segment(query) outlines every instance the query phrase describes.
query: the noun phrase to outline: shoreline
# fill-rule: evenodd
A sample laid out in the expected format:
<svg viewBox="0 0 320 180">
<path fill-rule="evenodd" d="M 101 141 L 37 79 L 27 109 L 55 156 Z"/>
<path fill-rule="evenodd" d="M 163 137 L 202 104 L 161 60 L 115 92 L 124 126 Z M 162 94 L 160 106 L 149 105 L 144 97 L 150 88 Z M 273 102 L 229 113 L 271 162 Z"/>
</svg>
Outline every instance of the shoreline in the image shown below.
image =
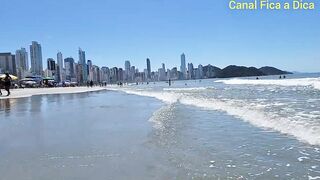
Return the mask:
<svg viewBox="0 0 320 180">
<path fill-rule="evenodd" d="M 24 98 L 33 96 L 38 95 L 43 95 L 62 94 L 70 94 L 79 93 L 92 92 L 106 90 L 108 89 L 105 87 L 94 87 L 90 88 L 86 87 L 60 87 L 56 88 L 32 88 L 16 89 L 12 89 L 10 90 L 11 94 L 10 96 L 6 96 L 7 92 L 1 88 L 2 96 L 0 96 L 0 100 L 9 99 L 13 99 Z"/>
</svg>

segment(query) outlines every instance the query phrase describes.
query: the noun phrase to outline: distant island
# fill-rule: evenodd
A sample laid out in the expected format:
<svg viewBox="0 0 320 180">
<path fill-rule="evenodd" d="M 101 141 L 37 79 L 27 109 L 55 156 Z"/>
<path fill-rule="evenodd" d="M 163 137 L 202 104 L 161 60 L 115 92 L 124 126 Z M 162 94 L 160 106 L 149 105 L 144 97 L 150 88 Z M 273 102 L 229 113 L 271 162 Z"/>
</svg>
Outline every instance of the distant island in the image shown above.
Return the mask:
<svg viewBox="0 0 320 180">
<path fill-rule="evenodd" d="M 255 67 L 249 67 L 241 66 L 231 65 L 221 69 L 217 67 L 214 67 L 215 71 L 215 77 L 218 78 L 225 78 L 238 77 L 257 76 L 277 75 L 289 74 L 293 74 L 290 72 L 284 71 L 276 68 L 267 66 L 259 68 L 259 69 Z"/>
</svg>

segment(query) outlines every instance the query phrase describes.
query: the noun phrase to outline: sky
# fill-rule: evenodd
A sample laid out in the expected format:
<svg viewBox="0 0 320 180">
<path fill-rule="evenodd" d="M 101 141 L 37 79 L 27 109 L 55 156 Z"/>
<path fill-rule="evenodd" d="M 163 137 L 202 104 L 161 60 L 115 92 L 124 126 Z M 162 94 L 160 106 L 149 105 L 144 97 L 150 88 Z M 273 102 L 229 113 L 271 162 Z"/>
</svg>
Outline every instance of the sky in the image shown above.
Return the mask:
<svg viewBox="0 0 320 180">
<path fill-rule="evenodd" d="M 315 0 L 316 10 L 292 10 L 270 11 L 263 10 L 249 11 L 238 11 L 230 10 L 228 6 L 230 0 L 27 0 L 0 0 L 0 52 L 14 52 L 21 47 L 29 48 L 31 41 L 37 41 L 41 44 L 44 62 L 51 57 L 55 59 L 58 51 L 62 51 L 64 58 L 71 57 L 78 61 L 78 47 L 86 51 L 86 58 L 92 60 L 97 66 L 124 67 L 125 60 L 129 60 L 134 65 L 142 71 L 146 66 L 146 58 L 150 58 L 152 69 L 156 70 L 161 67 L 161 63 L 165 63 L 167 68 L 180 67 L 180 55 L 185 52 L 187 63 L 192 62 L 194 66 L 211 64 L 220 67 L 224 67 L 232 64 L 239 65 L 260 67 L 265 66 L 273 66 L 284 70 L 306 72 L 320 72 L 320 3 Z"/>
</svg>

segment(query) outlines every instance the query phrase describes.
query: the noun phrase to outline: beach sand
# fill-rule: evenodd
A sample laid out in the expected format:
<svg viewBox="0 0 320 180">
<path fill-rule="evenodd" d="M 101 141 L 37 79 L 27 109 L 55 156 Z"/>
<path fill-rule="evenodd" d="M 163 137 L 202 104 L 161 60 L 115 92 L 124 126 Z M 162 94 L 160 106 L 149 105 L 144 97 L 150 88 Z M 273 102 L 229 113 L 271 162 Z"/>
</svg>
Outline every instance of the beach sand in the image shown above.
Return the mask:
<svg viewBox="0 0 320 180">
<path fill-rule="evenodd" d="M 2 96 L 0 96 L 0 99 L 17 98 L 32 97 L 30 96 L 39 95 L 58 94 L 63 94 L 78 93 L 89 92 L 105 90 L 107 88 L 101 87 L 94 87 L 90 88 L 86 87 L 60 87 L 56 88 L 33 88 L 17 89 L 13 89 L 11 90 L 11 94 L 10 96 L 6 96 L 7 92 L 1 88 Z"/>
<path fill-rule="evenodd" d="M 151 141 L 154 137 L 152 125 L 148 120 L 157 109 L 163 105 L 155 99 L 136 96 L 129 96 L 122 93 L 97 91 L 97 92 L 73 94 L 35 96 L 24 98 L 0 100 L 0 140 L 1 144 L 0 153 L 1 158 L 0 169 L 1 180 L 10 179 L 51 180 L 92 179 L 96 180 L 119 179 L 137 179 L 141 180 L 154 179 L 169 179 L 175 175 L 169 170 L 175 168 L 169 164 L 165 152 L 158 149 Z"/>
</svg>

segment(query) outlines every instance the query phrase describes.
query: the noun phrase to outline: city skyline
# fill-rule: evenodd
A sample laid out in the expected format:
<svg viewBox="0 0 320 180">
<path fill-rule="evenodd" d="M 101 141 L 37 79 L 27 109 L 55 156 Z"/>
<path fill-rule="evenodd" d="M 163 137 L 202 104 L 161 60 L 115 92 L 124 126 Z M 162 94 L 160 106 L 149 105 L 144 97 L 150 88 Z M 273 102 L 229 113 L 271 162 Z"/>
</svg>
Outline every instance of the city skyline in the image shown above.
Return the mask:
<svg viewBox="0 0 320 180">
<path fill-rule="evenodd" d="M 0 73 L 8 72 L 18 76 L 20 78 L 32 75 L 38 75 L 46 77 L 53 77 L 58 82 L 63 82 L 66 80 L 73 82 L 77 82 L 81 84 L 85 82 L 93 80 L 97 82 L 105 81 L 110 82 L 114 82 L 114 80 L 109 79 L 110 74 L 109 70 L 111 70 L 115 77 L 116 81 L 132 82 L 155 81 L 165 81 L 169 79 L 180 80 L 211 78 L 217 77 L 217 74 L 220 68 L 214 64 L 210 64 L 203 66 L 202 64 L 198 64 L 198 66 L 194 66 L 192 62 L 186 58 L 185 52 L 180 55 L 180 71 L 178 71 L 178 67 L 176 66 L 165 68 L 165 63 L 161 63 L 161 66 L 151 66 L 150 58 L 146 58 L 146 63 L 144 67 L 139 69 L 134 65 L 131 66 L 130 60 L 124 61 L 124 66 L 112 66 L 105 64 L 101 66 L 94 65 L 92 59 L 86 59 L 86 52 L 79 47 L 78 50 L 78 61 L 76 61 L 70 56 L 64 59 L 63 58 L 63 54 L 60 50 L 56 55 L 56 60 L 51 57 L 47 57 L 47 68 L 43 68 L 43 63 L 39 63 L 42 58 L 42 45 L 36 41 L 32 41 L 30 47 L 30 52 L 31 66 L 28 70 L 28 53 L 25 48 L 17 49 L 15 53 L 7 52 L 1 53 L 2 61 L 3 62 L 0 67 Z"/>
<path fill-rule="evenodd" d="M 78 61 L 76 61 L 71 57 L 63 58 L 63 54 L 60 50 L 57 54 L 56 59 L 48 57 L 46 61 L 47 67 L 43 69 L 42 56 L 42 45 L 36 41 L 32 41 L 30 48 L 30 52 L 31 66 L 29 70 L 28 65 L 28 53 L 25 48 L 23 48 L 16 50 L 16 55 L 10 52 L 0 53 L 1 62 L 0 67 L 0 73 L 8 72 L 18 76 L 18 78 L 22 79 L 29 76 L 40 76 L 54 80 L 62 83 L 68 81 L 83 85 L 87 82 L 92 81 L 96 83 L 106 82 L 107 83 L 130 82 L 166 81 L 170 79 L 173 80 L 182 80 L 195 79 L 212 78 L 217 77 L 219 73 L 219 68 L 209 64 L 204 66 L 200 63 L 196 69 L 192 62 L 188 61 L 188 65 L 186 66 L 186 56 L 183 52 L 180 56 L 180 72 L 176 66 L 166 68 L 165 62 L 164 64 L 163 62 L 158 70 L 153 71 L 153 69 L 157 69 L 157 65 L 152 68 L 150 58 L 146 59 L 145 67 L 140 69 L 133 65 L 131 67 L 131 62 L 128 60 L 125 61 L 124 66 L 113 67 L 106 64 L 100 67 L 94 64 L 91 59 L 86 59 L 86 52 L 79 47 L 78 52 Z"/>
<path fill-rule="evenodd" d="M 4 28 L 0 30 L 0 52 L 13 52 L 20 47 L 27 47 L 31 41 L 36 40 L 42 44 L 43 57 L 54 57 L 58 51 L 63 51 L 64 56 L 70 56 L 74 58 L 78 56 L 76 48 L 80 46 L 86 50 L 89 59 L 94 59 L 97 65 L 121 66 L 124 60 L 132 60 L 140 70 L 144 66 L 146 57 L 152 59 L 154 65 L 161 66 L 162 62 L 171 67 L 177 66 L 180 52 L 188 53 L 188 59 L 196 64 L 214 64 L 220 67 L 224 67 L 231 64 L 260 67 L 265 66 L 275 66 L 285 70 L 292 71 L 312 72 L 319 71 L 320 63 L 318 49 L 320 49 L 320 26 L 318 22 L 320 15 L 317 11 L 277 11 L 273 12 L 267 11 L 252 12 L 248 11 L 231 11 L 228 7 L 228 1 L 214 1 L 206 0 L 196 1 L 188 0 L 183 2 L 166 0 L 154 1 L 139 0 L 138 2 L 125 0 L 120 2 L 99 0 L 78 2 L 73 0 L 67 2 L 59 0 L 52 2 L 41 3 L 37 0 L 32 0 L 26 3 L 16 0 L 2 2 L 3 9 L 0 15 L 1 21 Z M 42 16 L 36 16 L 25 11 L 37 11 Z M 31 21 L 21 21 L 21 17 L 22 17 Z M 78 9 L 71 14 L 70 9 Z M 318 8 L 319 2 L 315 2 Z M 12 11 L 12 7 L 17 8 Z"/>
<path fill-rule="evenodd" d="M 180 54 L 176 52 L 175 59 L 168 61 L 164 57 L 162 61 L 161 58 L 157 57 L 153 58 L 160 63 L 155 66 L 151 67 L 151 71 L 157 71 L 158 69 L 162 64 L 162 63 L 169 64 L 171 68 L 172 67 L 178 67 L 181 72 L 181 68 L 179 63 L 178 62 L 182 60 L 182 56 L 185 56 L 185 53 Z M 46 63 L 46 59 L 50 57 L 54 57 L 54 53 L 57 57 L 52 59 L 59 60 L 60 55 L 62 59 L 63 50 L 57 50 L 56 52 L 52 53 L 49 54 L 52 56 L 48 56 L 42 57 L 42 54 L 40 55 L 42 60 L 42 66 L 43 68 Z M 122 67 L 121 64 L 127 60 L 122 60 L 116 63 L 113 62 L 109 63 L 114 65 L 107 66 L 109 65 L 105 65 L 109 62 L 107 61 L 104 63 L 100 61 L 96 60 L 98 66 L 103 67 L 101 66 L 116 67 Z M 75 49 L 73 54 L 71 55 L 66 55 L 66 57 L 76 58 L 80 56 L 80 52 L 83 49 L 79 48 L 78 47 L 78 51 L 74 48 Z M 139 69 L 144 69 L 143 63 L 139 63 L 142 61 L 146 59 L 150 59 L 151 58 L 147 56 L 143 59 L 136 59 L 137 63 L 136 67 Z M 239 62 L 240 63 L 230 64 L 226 64 L 223 66 L 216 65 L 218 67 L 225 67 L 229 65 L 250 66 L 255 66 L 253 62 L 253 65 L 252 65 Z M 289 70 L 285 68 L 282 69 L 292 72 L 300 72 L 313 73 L 320 72 L 320 70 L 310 71 L 302 71 L 295 69 Z M 197 60 L 198 64 L 205 65 L 213 65 L 215 61 L 214 60 L 210 62 L 211 61 L 205 61 L 209 63 L 201 63 L 201 60 Z M 40 44 L 40 48 L 42 52 L 42 43 L 39 43 L 39 41 L 33 40 L 31 44 L 27 45 L 31 47 L 33 42 Z M 275 66 L 277 65 L 271 64 L 262 64 L 257 66 L 257 67 L 270 66 Z M 28 65 L 31 69 L 32 61 L 31 63 L 32 57 L 27 57 L 30 61 Z M 19 50 L 17 47 L 15 50 L 11 51 L 1 51 L 4 52 L 10 52 L 12 53 Z M 128 56 L 129 61 L 132 62 L 134 61 L 134 58 L 130 58 L 130 56 Z M 25 47 L 21 46 L 20 45 L 20 50 L 22 49 L 26 49 Z M 86 52 L 84 51 L 83 50 L 84 56 L 86 56 Z M 28 51 L 27 51 L 28 55 L 32 53 Z M 192 58 L 192 53 L 188 56 Z M 89 57 L 94 57 L 94 55 L 89 55 Z M 186 63 L 186 65 L 186 71 L 188 68 Z M 283 66 L 277 66 L 281 68 Z M 77 55 L 76 52 L 78 52 L 79 53 Z M 58 53 L 62 53 L 61 55 Z M 320 59 L 319 57 L 319 61 L 320 63 Z M 92 59 L 94 58 L 89 58 Z"/>
</svg>

